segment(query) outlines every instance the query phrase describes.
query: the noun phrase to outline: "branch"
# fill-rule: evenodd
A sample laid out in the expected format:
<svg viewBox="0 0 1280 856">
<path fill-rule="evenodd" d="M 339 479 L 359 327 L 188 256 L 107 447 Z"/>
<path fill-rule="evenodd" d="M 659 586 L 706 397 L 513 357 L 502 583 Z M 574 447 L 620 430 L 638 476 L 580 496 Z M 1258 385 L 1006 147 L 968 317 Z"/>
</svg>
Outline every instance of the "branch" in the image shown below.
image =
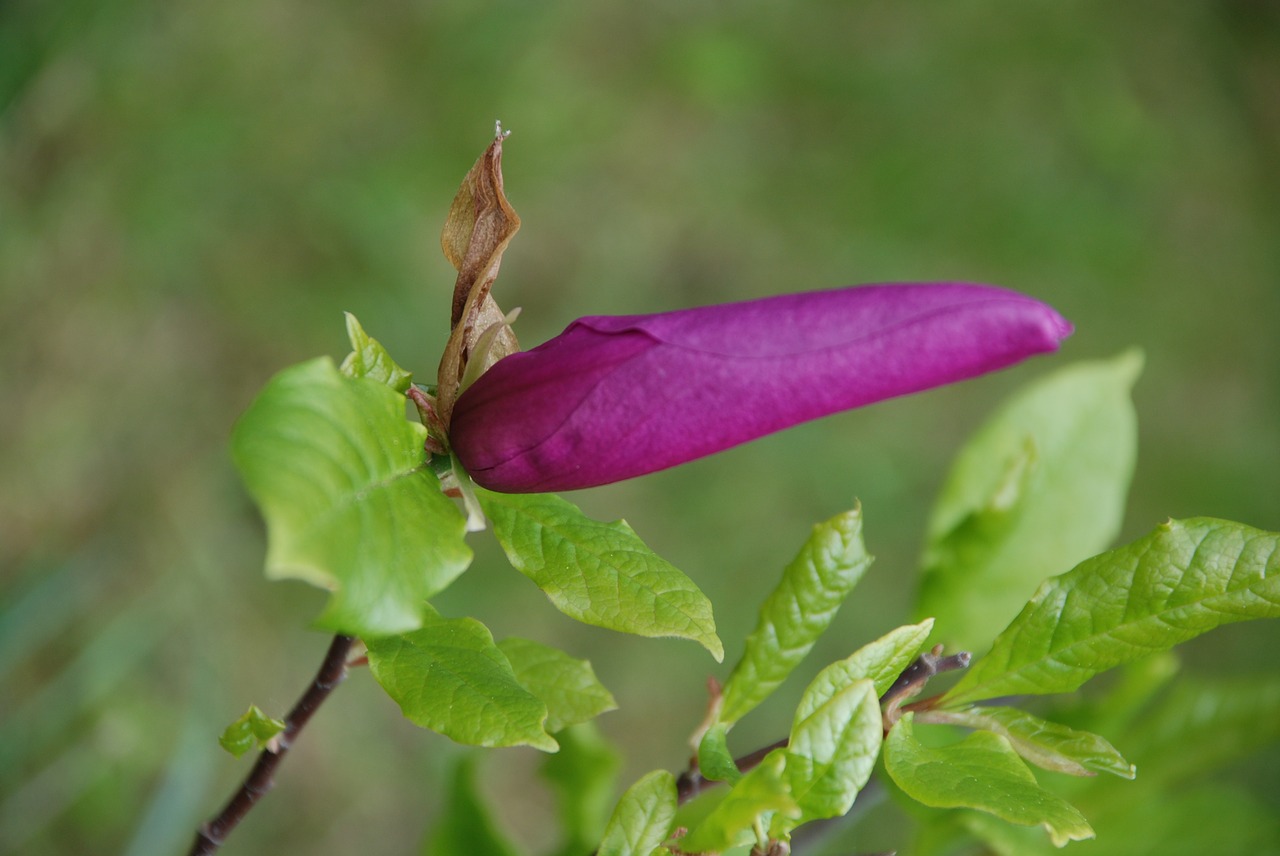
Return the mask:
<svg viewBox="0 0 1280 856">
<path fill-rule="evenodd" d="M 885 711 L 885 733 L 898 717 L 902 703 L 918 694 L 932 677 L 944 672 L 967 668 L 972 657 L 967 651 L 943 657 L 942 646 L 937 646 L 932 650 L 921 655 L 904 670 L 879 700 Z M 683 805 L 719 782 L 706 779 L 702 776 L 695 757 L 691 762 L 690 767 L 677 778 L 677 796 L 679 805 Z M 755 767 L 774 749 L 785 747 L 788 743 L 788 738 L 783 739 L 733 760 L 739 771 L 744 773 Z M 924 706 L 933 700 L 929 700 L 918 704 Z"/>
<path fill-rule="evenodd" d="M 189 856 L 207 856 L 216 852 L 230 833 L 261 798 L 273 787 L 275 771 L 298 734 L 329 695 L 347 676 L 347 658 L 355 639 L 349 636 L 336 635 L 315 678 L 285 719 L 286 727 L 259 756 L 252 769 L 237 791 L 214 819 L 202 825 L 189 852 Z"/>
</svg>

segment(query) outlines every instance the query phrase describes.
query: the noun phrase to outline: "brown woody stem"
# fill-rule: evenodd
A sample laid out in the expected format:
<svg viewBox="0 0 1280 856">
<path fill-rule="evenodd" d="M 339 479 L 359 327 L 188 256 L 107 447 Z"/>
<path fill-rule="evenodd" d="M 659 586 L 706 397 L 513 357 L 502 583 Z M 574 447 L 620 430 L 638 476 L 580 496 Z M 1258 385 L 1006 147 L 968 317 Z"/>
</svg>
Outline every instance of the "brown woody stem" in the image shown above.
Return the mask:
<svg viewBox="0 0 1280 856">
<path fill-rule="evenodd" d="M 337 635 L 333 640 L 320 668 L 311 684 L 289 713 L 285 720 L 286 727 L 259 756 L 252 769 L 239 788 L 216 817 L 201 826 L 189 852 L 190 856 L 206 856 L 217 851 L 230 833 L 261 798 L 273 787 L 275 771 L 298 734 L 318 708 L 347 675 L 347 658 L 355 639 L 349 636 Z"/>
</svg>

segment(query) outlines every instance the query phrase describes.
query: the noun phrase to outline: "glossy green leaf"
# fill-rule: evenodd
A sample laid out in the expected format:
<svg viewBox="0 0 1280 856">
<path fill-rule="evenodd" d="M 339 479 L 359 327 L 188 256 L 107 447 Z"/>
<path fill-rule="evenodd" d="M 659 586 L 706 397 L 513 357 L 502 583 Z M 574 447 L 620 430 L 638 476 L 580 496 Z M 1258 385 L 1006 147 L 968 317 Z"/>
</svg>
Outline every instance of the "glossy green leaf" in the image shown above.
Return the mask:
<svg viewBox="0 0 1280 856">
<path fill-rule="evenodd" d="M 925 805 L 937 808 L 971 808 L 992 814 L 1016 825 L 1043 825 L 1056 845 L 1061 846 L 1070 840 L 1081 840 L 1093 837 L 1093 830 L 1083 816 L 1070 804 L 1040 787 L 1034 776 L 1004 738 L 987 731 L 974 732 L 958 743 L 938 748 L 927 747 L 914 738 L 911 714 L 907 714 L 894 725 L 884 743 L 884 763 L 886 772 L 907 795 Z"/>
<path fill-rule="evenodd" d="M 866 552 L 862 539 L 862 518 L 858 507 L 815 526 L 803 547 L 784 571 L 780 582 L 762 605 L 756 627 L 747 639 L 745 651 L 725 684 L 720 721 L 733 724 L 770 695 L 802 660 L 829 625 L 840 606 L 874 559 Z"/>
<path fill-rule="evenodd" d="M 936 617 L 939 631 L 947 645 L 980 653 L 988 648 L 996 631 L 1010 621 L 1043 579 L 1063 572 L 1109 545 L 1119 531 L 1136 455 L 1136 419 L 1129 392 L 1142 367 L 1142 355 L 1132 350 L 1111 360 L 1082 363 L 1065 368 L 1028 387 L 1011 399 L 971 438 L 957 458 L 938 498 L 929 526 L 918 615 Z"/>
<path fill-rule="evenodd" d="M 699 770 L 704 778 L 713 781 L 737 782 L 742 776 L 727 745 L 727 734 L 729 726 L 723 723 L 714 723 L 704 734 L 699 743 L 697 755 Z"/>
<path fill-rule="evenodd" d="M 1071 692 L 1096 674 L 1185 641 L 1223 624 L 1250 619 L 1280 616 L 1280 536 L 1227 521 L 1201 518 L 1168 522 L 1134 543 L 1089 559 L 1071 571 L 1044 583 L 1024 610 L 997 639 L 990 653 L 979 660 L 945 697 L 945 705 L 955 707 L 983 699 L 1009 695 Z"/>
<path fill-rule="evenodd" d="M 790 794 L 785 772 L 786 750 L 778 749 L 768 754 L 760 764 L 743 775 L 715 808 L 684 837 L 676 843 L 680 851 L 691 853 L 716 853 L 757 839 L 757 826 L 761 832 L 767 827 L 776 814 L 792 820 L 800 818 L 800 808 Z"/>
<path fill-rule="evenodd" d="M 445 619 L 426 606 L 424 628 L 405 635 L 367 639 L 369 665 L 376 680 L 400 706 L 404 715 L 416 724 L 444 734 L 459 743 L 483 746 L 529 745 L 547 751 L 556 751 L 558 743 L 543 730 L 548 710 L 542 701 L 519 683 L 510 664 L 484 625 L 471 618 Z"/>
<path fill-rule="evenodd" d="M 559 752 L 545 756 L 539 772 L 550 783 L 555 795 L 563 838 L 556 856 L 583 856 L 592 852 L 601 839 L 613 805 L 615 784 L 622 760 L 619 754 L 601 735 L 594 722 L 586 722 L 555 733 L 561 748 Z"/>
<path fill-rule="evenodd" d="M 677 808 L 677 795 L 675 778 L 669 771 L 659 770 L 645 775 L 626 791 L 617 805 L 607 825 L 597 856 L 647 856 L 671 835 Z"/>
<path fill-rule="evenodd" d="M 381 344 L 366 333 L 354 315 L 348 312 L 345 316 L 348 336 L 353 350 L 347 355 L 339 369 L 348 376 L 368 378 L 384 384 L 404 396 L 412 382 L 412 373 L 400 367 Z"/>
<path fill-rule="evenodd" d="M 405 420 L 405 398 L 380 382 L 343 376 L 327 357 L 292 366 L 274 377 L 238 422 L 232 438 L 232 455 L 246 485 L 262 512 L 267 528 L 266 574 L 272 578 L 297 578 L 334 592 L 317 623 L 327 630 L 363 637 L 402 632 L 422 626 L 422 603 L 452 582 L 470 564 L 471 552 L 463 540 L 464 517 L 440 491 L 438 480 L 425 461 L 423 426 Z"/>
<path fill-rule="evenodd" d="M 1020 709 L 1005 707 L 972 707 L 961 710 L 938 710 L 919 714 L 916 721 L 959 725 L 969 728 L 987 730 L 1006 738 L 1021 757 L 1042 768 L 1075 776 L 1090 776 L 1100 772 L 1107 772 L 1128 779 L 1134 779 L 1136 769 L 1102 736 L 1045 720 Z"/>
<path fill-rule="evenodd" d="M 687 638 L 703 645 L 719 662 L 723 657 L 723 646 L 717 636 L 710 601 L 687 576 L 651 551 L 624 521 L 604 523 L 587 518 L 576 506 L 552 494 L 502 494 L 476 489 L 481 505 L 493 524 L 494 532 L 512 565 L 535 582 L 563 614 L 588 624 L 643 636 Z"/>
<path fill-rule="evenodd" d="M 877 697 L 882 696 L 903 672 L 924 650 L 933 625 L 932 618 L 918 624 L 902 626 L 859 649 L 849 657 L 828 665 L 817 674 L 802 697 L 796 713 L 796 717 L 805 717 L 836 694 L 855 682 L 864 679 L 872 680 Z"/>
<path fill-rule="evenodd" d="M 460 759 L 454 768 L 449 785 L 448 796 L 438 824 L 432 832 L 423 851 L 424 856 L 518 856 L 519 851 L 510 843 L 497 826 L 488 808 L 481 799 L 476 783 L 477 755 L 467 755 Z"/>
<path fill-rule="evenodd" d="M 229 725 L 219 739 L 221 747 L 234 756 L 239 757 L 249 751 L 262 748 L 273 738 L 285 730 L 286 725 L 283 721 L 269 717 L 255 705 L 251 705 L 245 714 Z"/>
<path fill-rule="evenodd" d="M 547 706 L 548 714 L 545 727 L 548 732 L 555 733 L 568 726 L 587 721 L 606 711 L 616 709 L 617 705 L 609 691 L 598 681 L 589 661 L 577 659 L 560 650 L 530 640 L 508 637 L 497 644 L 510 663 L 517 680 Z"/>
<path fill-rule="evenodd" d="M 786 753 L 786 774 L 789 790 L 803 813 L 798 819 L 775 816 L 770 833 L 781 838 L 801 822 L 844 815 L 851 808 L 857 795 L 869 779 L 880 751 L 883 725 L 876 687 L 870 680 L 861 679 L 847 685 L 834 694 L 829 693 L 825 685 L 807 690 L 801 702 L 802 714 L 798 712 L 792 727 Z"/>
</svg>

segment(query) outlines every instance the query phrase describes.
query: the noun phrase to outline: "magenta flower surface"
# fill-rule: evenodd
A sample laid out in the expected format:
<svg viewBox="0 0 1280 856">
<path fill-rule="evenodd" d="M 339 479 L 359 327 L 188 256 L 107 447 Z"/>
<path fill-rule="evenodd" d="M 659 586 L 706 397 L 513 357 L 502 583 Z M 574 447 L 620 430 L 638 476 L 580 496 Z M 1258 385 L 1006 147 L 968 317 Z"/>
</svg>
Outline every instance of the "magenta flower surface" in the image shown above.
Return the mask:
<svg viewBox="0 0 1280 856">
<path fill-rule="evenodd" d="M 505 356 L 458 398 L 449 430 L 451 445 L 475 483 L 492 490 L 511 493 L 571 490 L 611 483 L 691 461 L 808 420 L 983 374 L 1057 348 L 1073 327 L 1048 305 L 1011 291 L 965 282 L 858 286 L 647 315 L 584 317 L 538 348 Z"/>
</svg>

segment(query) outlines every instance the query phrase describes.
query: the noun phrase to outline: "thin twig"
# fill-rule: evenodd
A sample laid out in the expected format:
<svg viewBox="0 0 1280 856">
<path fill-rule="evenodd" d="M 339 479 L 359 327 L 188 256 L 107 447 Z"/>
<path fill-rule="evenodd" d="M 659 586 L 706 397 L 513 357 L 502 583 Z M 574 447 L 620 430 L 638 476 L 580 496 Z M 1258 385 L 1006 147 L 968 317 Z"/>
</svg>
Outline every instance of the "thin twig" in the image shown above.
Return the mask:
<svg viewBox="0 0 1280 856">
<path fill-rule="evenodd" d="M 880 704 L 886 708 L 886 731 L 897 717 L 900 705 L 920 692 L 929 679 L 943 672 L 967 668 L 971 658 L 968 652 L 942 657 L 942 646 L 937 646 L 930 651 L 923 654 L 904 670 L 880 699 Z M 688 769 L 677 778 L 677 792 L 678 804 L 682 805 L 699 795 L 708 788 L 721 783 L 703 777 L 695 758 Z M 788 738 L 783 739 L 733 760 L 739 771 L 745 773 L 759 764 L 773 750 L 787 746 Z"/>
<path fill-rule="evenodd" d="M 318 708 L 347 675 L 347 658 L 355 639 L 349 636 L 337 635 L 333 640 L 320 668 L 311 684 L 289 713 L 285 720 L 286 727 L 259 756 L 252 769 L 237 791 L 214 819 L 201 825 L 188 856 L 207 856 L 216 852 L 230 833 L 255 805 L 257 801 L 273 787 L 275 771 L 297 736 Z"/>
</svg>

